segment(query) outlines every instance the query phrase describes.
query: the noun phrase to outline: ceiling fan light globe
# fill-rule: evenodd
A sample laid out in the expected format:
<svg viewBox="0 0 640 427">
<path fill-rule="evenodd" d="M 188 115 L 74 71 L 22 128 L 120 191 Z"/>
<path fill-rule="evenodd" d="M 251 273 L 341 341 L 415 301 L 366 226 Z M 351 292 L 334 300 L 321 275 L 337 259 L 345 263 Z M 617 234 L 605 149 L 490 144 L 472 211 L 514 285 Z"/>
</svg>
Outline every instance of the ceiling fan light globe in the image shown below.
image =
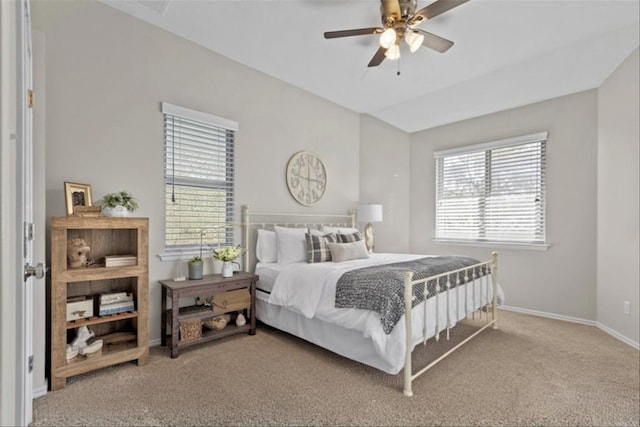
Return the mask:
<svg viewBox="0 0 640 427">
<path fill-rule="evenodd" d="M 409 47 L 412 53 L 418 50 L 422 44 L 424 40 L 424 35 L 413 31 L 407 31 L 405 37 L 405 41 Z"/>
<path fill-rule="evenodd" d="M 379 42 L 380 46 L 386 49 L 388 49 L 395 44 L 397 36 L 395 30 L 392 28 L 388 28 L 380 35 Z"/>
<path fill-rule="evenodd" d="M 400 53 L 399 44 L 398 46 L 397 44 L 392 46 L 386 50 L 385 55 L 389 60 L 398 60 L 400 57 Z"/>
</svg>

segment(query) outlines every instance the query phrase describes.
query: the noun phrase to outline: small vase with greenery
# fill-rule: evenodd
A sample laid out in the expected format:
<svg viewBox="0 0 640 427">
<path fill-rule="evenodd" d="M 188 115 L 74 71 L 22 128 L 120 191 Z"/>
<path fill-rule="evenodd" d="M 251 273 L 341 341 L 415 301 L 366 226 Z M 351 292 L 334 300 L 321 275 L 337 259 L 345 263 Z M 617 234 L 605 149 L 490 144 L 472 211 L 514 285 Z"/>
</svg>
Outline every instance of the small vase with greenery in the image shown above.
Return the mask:
<svg viewBox="0 0 640 427">
<path fill-rule="evenodd" d="M 246 251 L 239 245 L 235 246 L 226 246 L 215 249 L 213 254 L 213 258 L 225 262 L 229 262 L 233 261 L 244 253 Z"/>
<path fill-rule="evenodd" d="M 132 213 L 138 208 L 138 204 L 132 195 L 126 191 L 121 191 L 116 193 L 109 193 L 103 196 L 102 200 L 103 206 L 103 213 L 107 216 L 126 216 Z"/>
</svg>

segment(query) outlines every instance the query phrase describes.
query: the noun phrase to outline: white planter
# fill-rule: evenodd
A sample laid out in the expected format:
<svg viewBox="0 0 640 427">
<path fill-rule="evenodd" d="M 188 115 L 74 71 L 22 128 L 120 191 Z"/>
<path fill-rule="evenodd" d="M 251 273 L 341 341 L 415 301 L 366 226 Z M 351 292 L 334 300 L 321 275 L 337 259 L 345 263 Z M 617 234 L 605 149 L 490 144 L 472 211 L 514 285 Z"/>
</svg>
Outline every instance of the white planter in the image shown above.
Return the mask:
<svg viewBox="0 0 640 427">
<path fill-rule="evenodd" d="M 232 277 L 233 275 L 233 263 L 231 262 L 225 262 L 227 261 L 223 262 L 222 271 L 222 276 L 226 278 Z"/>
<path fill-rule="evenodd" d="M 132 212 L 123 206 L 109 207 L 104 206 L 102 210 L 102 214 L 105 216 L 112 217 L 125 217 L 130 216 Z"/>
</svg>

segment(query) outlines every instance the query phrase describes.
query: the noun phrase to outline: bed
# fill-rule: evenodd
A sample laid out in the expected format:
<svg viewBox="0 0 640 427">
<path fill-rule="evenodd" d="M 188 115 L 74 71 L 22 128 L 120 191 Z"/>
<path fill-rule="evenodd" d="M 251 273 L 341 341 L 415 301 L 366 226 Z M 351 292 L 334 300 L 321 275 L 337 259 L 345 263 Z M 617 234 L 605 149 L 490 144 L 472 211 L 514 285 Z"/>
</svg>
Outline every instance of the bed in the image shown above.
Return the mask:
<svg viewBox="0 0 640 427">
<path fill-rule="evenodd" d="M 497 305 L 504 297 L 497 281 L 497 253 L 493 252 L 490 260 L 480 261 L 462 257 L 427 256 L 416 254 L 362 253 L 363 243 L 357 243 L 361 237 L 355 226 L 355 215 L 282 214 L 278 213 L 249 212 L 249 206 L 242 206 L 243 247 L 247 248 L 243 261 L 243 268 L 260 276 L 256 297 L 256 317 L 264 323 L 313 343 L 343 356 L 394 375 L 404 370 L 404 395 L 412 396 L 412 381 L 488 327 L 497 328 Z M 411 354 L 416 345 L 445 336 L 448 340 L 450 329 L 467 317 L 484 319 L 483 324 L 476 331 L 439 358 L 414 373 Z"/>
</svg>

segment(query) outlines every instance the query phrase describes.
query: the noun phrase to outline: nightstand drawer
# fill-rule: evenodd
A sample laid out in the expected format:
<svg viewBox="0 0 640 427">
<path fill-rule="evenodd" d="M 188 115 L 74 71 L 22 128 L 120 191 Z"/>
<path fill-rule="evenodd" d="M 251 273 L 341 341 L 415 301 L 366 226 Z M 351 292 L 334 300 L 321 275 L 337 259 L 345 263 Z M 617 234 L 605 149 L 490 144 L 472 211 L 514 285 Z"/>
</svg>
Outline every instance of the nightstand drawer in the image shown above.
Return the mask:
<svg viewBox="0 0 640 427">
<path fill-rule="evenodd" d="M 216 315 L 234 311 L 238 311 L 250 307 L 251 301 L 251 296 L 249 288 L 243 288 L 245 289 L 240 289 L 217 294 L 213 296 L 213 313 Z"/>
</svg>

